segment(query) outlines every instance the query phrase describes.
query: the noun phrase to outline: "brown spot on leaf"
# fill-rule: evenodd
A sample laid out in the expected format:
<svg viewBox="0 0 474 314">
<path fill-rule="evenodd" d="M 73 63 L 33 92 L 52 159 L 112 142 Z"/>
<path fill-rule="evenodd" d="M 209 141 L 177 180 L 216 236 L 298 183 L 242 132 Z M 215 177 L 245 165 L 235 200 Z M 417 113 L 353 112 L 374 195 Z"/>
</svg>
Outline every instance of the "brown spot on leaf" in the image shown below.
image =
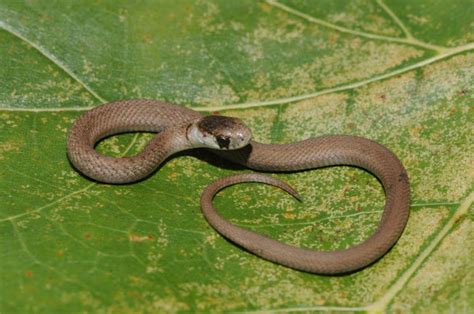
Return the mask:
<svg viewBox="0 0 474 314">
<path fill-rule="evenodd" d="M 283 216 L 287 219 L 293 219 L 297 216 L 293 213 L 284 213 Z"/>
<path fill-rule="evenodd" d="M 154 240 L 154 237 L 150 235 L 143 236 L 132 234 L 130 234 L 129 237 L 129 241 L 134 242 L 138 242 L 149 241 Z"/>
<path fill-rule="evenodd" d="M 356 124 L 352 122 L 349 122 L 347 125 L 350 130 L 354 130 L 356 128 Z"/>
<path fill-rule="evenodd" d="M 130 291 L 127 293 L 128 295 L 129 296 L 136 299 L 141 299 L 139 300 L 143 299 L 140 293 L 136 291 Z"/>
</svg>

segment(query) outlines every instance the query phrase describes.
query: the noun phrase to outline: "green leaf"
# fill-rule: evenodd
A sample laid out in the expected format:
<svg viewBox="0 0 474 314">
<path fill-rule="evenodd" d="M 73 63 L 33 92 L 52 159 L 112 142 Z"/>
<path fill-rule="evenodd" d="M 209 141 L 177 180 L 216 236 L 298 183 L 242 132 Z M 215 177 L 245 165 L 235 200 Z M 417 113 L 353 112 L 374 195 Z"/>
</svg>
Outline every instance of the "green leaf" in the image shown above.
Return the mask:
<svg viewBox="0 0 474 314">
<path fill-rule="evenodd" d="M 253 1 L 5 1 L 0 2 L 0 250 L 0 312 L 132 312 L 315 311 L 472 312 L 474 287 L 473 138 L 474 35 L 470 1 L 330 1 L 281 0 Z M 345 276 L 330 277 L 303 273 L 262 260 L 220 237 L 206 222 L 199 209 L 200 193 L 206 185 L 225 175 L 247 171 L 202 151 L 172 158 L 152 177 L 136 184 L 117 186 L 93 183 L 73 170 L 66 157 L 66 135 L 74 120 L 86 110 L 114 99 L 149 98 L 169 101 L 200 110 L 241 117 L 252 128 L 257 141 L 287 143 L 325 134 L 353 134 L 376 140 L 396 153 L 409 171 L 412 189 L 411 217 L 402 238 L 384 258 L 364 270 Z M 218 195 L 214 205 L 232 222 L 294 245 L 324 250 L 341 249 L 365 240 L 376 228 L 384 201 L 383 190 L 375 178 L 364 171 L 347 167 L 334 167 L 278 176 L 293 185 L 305 199 L 301 204 L 274 188 L 247 183 L 229 188 Z M 132 155 L 140 151 L 153 135 L 134 134 L 113 137 L 99 144 L 99 151 L 114 156 Z"/>
</svg>

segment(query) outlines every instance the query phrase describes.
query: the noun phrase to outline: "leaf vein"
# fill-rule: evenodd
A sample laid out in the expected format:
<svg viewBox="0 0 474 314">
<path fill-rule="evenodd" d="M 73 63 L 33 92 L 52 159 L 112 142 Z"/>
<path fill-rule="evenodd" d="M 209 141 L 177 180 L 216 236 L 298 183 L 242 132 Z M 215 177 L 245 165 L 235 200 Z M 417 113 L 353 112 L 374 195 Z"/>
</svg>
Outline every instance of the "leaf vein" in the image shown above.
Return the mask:
<svg viewBox="0 0 474 314">
<path fill-rule="evenodd" d="M 468 211 L 474 200 L 474 192 L 472 192 L 460 205 L 453 215 L 447 222 L 441 230 L 426 248 L 420 253 L 412 264 L 385 293 L 380 299 L 369 306 L 370 312 L 377 312 L 384 311 L 393 298 L 398 294 L 410 279 L 415 272 L 420 268 L 421 264 L 425 261 L 444 239 L 449 232 L 463 216 L 467 215 Z"/>
<path fill-rule="evenodd" d="M 444 52 L 448 48 L 423 42 L 417 39 L 411 37 L 407 38 L 403 38 L 380 35 L 351 29 L 334 24 L 312 16 L 294 9 L 275 0 L 266 0 L 267 3 L 289 13 L 304 19 L 315 24 L 316 24 L 345 33 L 367 38 L 372 39 L 405 44 L 419 47 L 432 50 L 439 52 Z"/>
<path fill-rule="evenodd" d="M 108 101 L 103 98 L 83 80 L 76 74 L 70 69 L 59 59 L 53 54 L 43 47 L 29 39 L 18 31 L 12 26 L 7 24 L 3 21 L 0 21 L 0 28 L 19 39 L 35 49 L 42 55 L 62 70 L 69 76 L 78 83 L 82 86 L 98 100 L 102 103 L 106 103 Z"/>
<path fill-rule="evenodd" d="M 268 309 L 261 311 L 251 311 L 246 313 L 262 313 L 270 311 L 274 313 L 312 311 L 339 311 L 343 312 L 366 311 L 369 313 L 378 313 L 385 312 L 387 307 L 391 301 L 410 279 L 414 273 L 418 270 L 421 265 L 438 246 L 460 218 L 466 215 L 474 200 L 474 193 L 471 193 L 461 204 L 453 215 L 448 221 L 442 229 L 432 241 L 418 256 L 414 262 L 398 279 L 387 291 L 381 298 L 373 303 L 363 306 L 346 307 L 342 306 L 313 306 L 293 308 L 272 309 Z"/>
<path fill-rule="evenodd" d="M 384 80 L 401 74 L 424 67 L 431 64 L 461 53 L 469 51 L 474 49 L 474 43 L 470 43 L 465 45 L 449 49 L 445 52 L 423 60 L 411 65 L 363 80 L 330 88 L 306 94 L 295 96 L 265 101 L 258 101 L 218 106 L 207 106 L 192 108 L 197 111 L 205 112 L 225 110 L 253 108 L 278 105 L 281 105 L 304 100 L 332 93 L 350 90 L 370 84 L 375 82 Z M 0 104 L 0 110 L 15 112 L 60 112 L 77 111 L 77 112 L 90 110 L 95 107 L 73 107 L 53 108 L 15 108 Z"/>
<path fill-rule="evenodd" d="M 395 13 L 391 10 L 389 6 L 384 3 L 383 0 L 376 0 L 377 4 L 382 8 L 401 29 L 407 39 L 415 39 L 415 38 L 404 24 Z"/>
</svg>

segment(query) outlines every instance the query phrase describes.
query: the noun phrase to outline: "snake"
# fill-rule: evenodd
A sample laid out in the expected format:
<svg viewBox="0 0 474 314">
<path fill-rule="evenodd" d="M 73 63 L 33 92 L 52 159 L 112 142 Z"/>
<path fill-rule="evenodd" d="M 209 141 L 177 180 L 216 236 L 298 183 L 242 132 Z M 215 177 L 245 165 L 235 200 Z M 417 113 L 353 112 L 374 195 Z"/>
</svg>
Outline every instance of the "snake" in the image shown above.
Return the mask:
<svg viewBox="0 0 474 314">
<path fill-rule="evenodd" d="M 84 113 L 74 121 L 67 138 L 67 155 L 73 167 L 87 177 L 97 181 L 112 184 L 126 184 L 142 180 L 148 177 L 167 159 L 178 152 L 198 148 L 205 148 L 222 158 L 257 171 L 253 173 L 242 173 L 221 178 L 207 186 L 202 193 L 200 203 L 203 215 L 210 225 L 221 235 L 250 253 L 272 262 L 300 271 L 324 275 L 348 274 L 363 269 L 379 260 L 393 247 L 403 233 L 409 217 L 410 189 L 408 174 L 398 157 L 384 146 L 364 137 L 348 135 L 326 135 L 287 144 L 266 144 L 255 141 L 251 131 L 241 119 L 213 114 L 205 115 L 192 109 L 162 101 L 145 99 L 132 99 L 115 101 L 98 106 Z M 245 182 L 259 182 L 280 188 L 300 200 L 300 195 L 289 185 L 265 172 L 286 173 L 330 166 L 351 166 L 364 169 L 375 176 L 381 183 L 385 196 L 385 203 L 381 219 L 375 232 L 362 242 L 343 249 L 320 251 L 284 243 L 234 224 L 218 213 L 212 202 L 218 192 L 229 186 Z M 114 157 L 98 153 L 95 147 L 99 141 L 109 136 L 129 132 L 152 132 L 157 133 L 140 152 L 133 156 Z"/>
</svg>

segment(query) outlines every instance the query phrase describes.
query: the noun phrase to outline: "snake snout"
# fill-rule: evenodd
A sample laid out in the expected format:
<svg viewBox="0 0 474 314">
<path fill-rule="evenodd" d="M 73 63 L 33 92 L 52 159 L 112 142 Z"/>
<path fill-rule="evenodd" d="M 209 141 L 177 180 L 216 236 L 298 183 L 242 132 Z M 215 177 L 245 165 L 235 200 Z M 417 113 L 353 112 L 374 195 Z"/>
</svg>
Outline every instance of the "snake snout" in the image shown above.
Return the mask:
<svg viewBox="0 0 474 314">
<path fill-rule="evenodd" d="M 247 145 L 252 138 L 252 132 L 241 120 L 237 118 L 214 115 L 210 115 L 202 118 L 193 125 L 188 132 L 188 137 L 194 146 L 206 147 L 215 149 L 228 150 L 232 150 L 241 148 Z"/>
</svg>

